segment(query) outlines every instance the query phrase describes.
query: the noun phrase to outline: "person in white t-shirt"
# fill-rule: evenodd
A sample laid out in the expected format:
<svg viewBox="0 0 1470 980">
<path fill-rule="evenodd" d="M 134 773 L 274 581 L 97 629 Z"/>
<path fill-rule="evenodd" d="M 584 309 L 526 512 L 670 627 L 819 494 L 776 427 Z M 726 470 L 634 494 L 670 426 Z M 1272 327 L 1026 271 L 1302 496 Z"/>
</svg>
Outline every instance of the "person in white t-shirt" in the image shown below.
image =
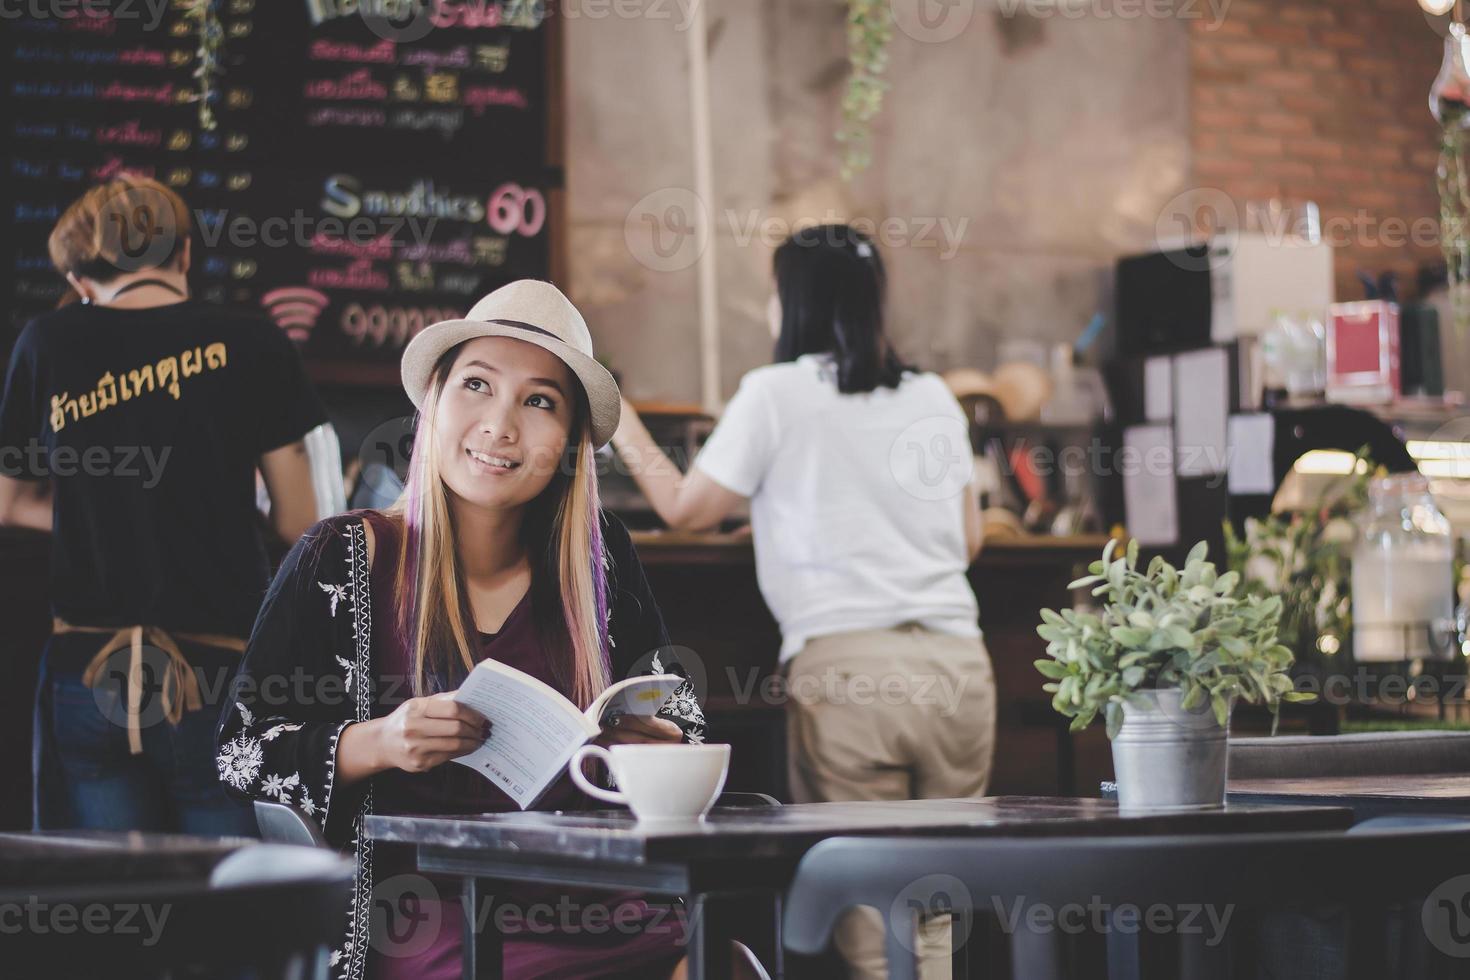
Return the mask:
<svg viewBox="0 0 1470 980">
<path fill-rule="evenodd" d="M 787 680 L 790 796 L 798 802 L 983 796 L 991 768 L 995 721 L 994 675 L 979 628 L 977 602 L 965 573 L 980 549 L 981 531 L 967 418 L 939 376 L 913 369 L 901 362 L 883 330 L 884 271 L 870 239 L 848 226 L 827 225 L 798 230 L 774 254 L 776 289 L 770 309 L 776 363 L 747 373 L 686 476 L 669 464 L 627 402 L 613 444 L 660 518 L 676 529 L 701 530 L 715 526 L 748 497 L 759 586 L 782 631 L 781 661 Z M 836 938 L 856 977 L 884 977 L 882 934 L 869 917 L 846 919 Z M 947 934 L 930 930 L 921 959 L 947 971 Z"/>
</svg>

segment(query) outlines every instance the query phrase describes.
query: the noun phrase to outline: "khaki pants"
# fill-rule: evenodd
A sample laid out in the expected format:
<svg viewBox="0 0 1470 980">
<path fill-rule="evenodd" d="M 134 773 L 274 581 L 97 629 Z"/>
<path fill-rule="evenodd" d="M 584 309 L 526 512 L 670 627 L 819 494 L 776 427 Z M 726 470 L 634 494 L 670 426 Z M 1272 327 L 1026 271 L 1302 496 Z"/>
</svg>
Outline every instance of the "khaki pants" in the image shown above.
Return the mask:
<svg viewBox="0 0 1470 980">
<path fill-rule="evenodd" d="M 834 634 L 810 640 L 788 665 L 788 774 L 793 802 L 962 798 L 984 796 L 991 769 L 995 732 L 996 700 L 993 670 L 982 639 L 935 633 L 911 623 L 891 629 Z M 883 911 L 860 906 L 841 919 L 834 938 L 855 980 L 886 980 Z M 920 923 L 917 952 L 922 980 L 939 980 L 950 977 L 948 920 L 936 919 Z"/>
</svg>

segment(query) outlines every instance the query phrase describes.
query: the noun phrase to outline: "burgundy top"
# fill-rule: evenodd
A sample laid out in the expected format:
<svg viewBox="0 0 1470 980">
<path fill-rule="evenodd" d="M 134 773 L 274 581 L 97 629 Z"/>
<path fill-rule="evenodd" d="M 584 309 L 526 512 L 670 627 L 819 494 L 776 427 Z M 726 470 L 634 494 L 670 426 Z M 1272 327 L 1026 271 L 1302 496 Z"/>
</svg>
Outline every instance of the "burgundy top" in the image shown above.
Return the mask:
<svg viewBox="0 0 1470 980">
<path fill-rule="evenodd" d="M 376 812 L 388 814 L 427 813 L 463 814 L 517 811 L 516 803 L 488 779 L 458 763 L 447 763 L 423 774 L 392 770 L 375 776 L 373 787 Z M 398 643 L 391 627 L 395 614 L 394 580 L 400 545 L 397 526 L 375 512 L 369 512 L 375 543 L 371 577 L 373 637 L 373 656 L 386 697 L 374 704 L 374 716 L 388 715 L 401 701 L 412 697 L 413 664 L 409 652 Z M 572 692 L 554 676 L 533 626 L 528 590 L 496 633 L 478 633 L 478 647 L 472 651 L 477 662 L 488 657 L 534 676 L 570 698 Z M 587 799 L 565 774 L 534 807 L 538 810 L 588 809 Z M 398 684 L 398 696 L 391 696 L 394 683 Z"/>
</svg>

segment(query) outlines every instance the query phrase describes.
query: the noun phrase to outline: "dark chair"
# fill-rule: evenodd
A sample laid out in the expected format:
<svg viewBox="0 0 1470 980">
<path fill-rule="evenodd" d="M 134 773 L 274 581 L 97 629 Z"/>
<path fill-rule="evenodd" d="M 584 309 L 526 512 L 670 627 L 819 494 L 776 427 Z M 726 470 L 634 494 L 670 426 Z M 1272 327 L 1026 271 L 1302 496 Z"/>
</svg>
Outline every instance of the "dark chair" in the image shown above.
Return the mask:
<svg viewBox="0 0 1470 980">
<path fill-rule="evenodd" d="M 1449 830 L 1459 829 L 1463 831 L 1470 831 L 1470 818 L 1455 816 L 1444 816 L 1421 814 L 1400 814 L 1375 817 L 1357 823 L 1346 832 L 1350 834 L 1357 834 L 1388 830 L 1434 828 Z"/>
<path fill-rule="evenodd" d="M 254 978 L 327 978 L 331 946 L 338 942 L 353 880 L 353 865 L 346 859 L 318 849 L 258 844 L 245 846 L 219 863 L 208 880 L 107 881 L 88 887 L 30 888 L 25 898 L 0 892 L 0 902 L 24 906 L 28 901 L 52 913 L 51 922 L 59 922 L 57 910 L 70 909 L 70 927 L 30 929 L 0 937 L 0 951 L 6 978 L 101 976 L 124 978 L 201 976 L 236 977 L 248 970 Z M 103 911 L 112 916 L 98 928 L 79 926 Z"/>
<path fill-rule="evenodd" d="M 285 844 L 324 848 L 329 846 L 318 825 L 296 806 L 290 804 L 256 800 L 254 804 L 254 812 L 262 840 L 268 843 Z"/>
<path fill-rule="evenodd" d="M 1419 774 L 1449 772 L 1470 772 L 1470 732 L 1433 730 L 1398 732 L 1364 733 L 1330 736 L 1292 736 L 1231 738 L 1229 749 L 1229 777 L 1235 779 L 1303 778 L 1385 774 Z"/>
<path fill-rule="evenodd" d="M 722 807 L 751 807 L 778 806 L 782 805 L 779 800 L 767 794 L 750 792 L 725 792 L 720 795 L 715 802 L 715 806 Z"/>
<path fill-rule="evenodd" d="M 1158 930 L 1177 941 L 1177 969 L 1170 974 L 1196 979 L 1228 975 L 1253 956 L 1255 913 L 1338 906 L 1349 922 L 1346 956 L 1351 978 L 1379 978 L 1395 975 L 1389 963 L 1414 964 L 1417 979 L 1461 969 L 1448 956 L 1470 954 L 1470 884 L 1454 880 L 1470 873 L 1470 833 L 1463 825 L 1436 825 L 1406 829 L 1367 829 L 1352 833 L 1092 838 L 835 838 L 816 845 L 801 861 L 785 903 L 784 940 L 787 951 L 814 956 L 825 949 L 839 913 L 856 904 L 873 906 L 890 916 L 887 943 L 890 980 L 914 980 L 915 913 L 955 913 L 955 977 L 966 976 L 968 952 L 962 941 L 979 916 L 996 915 L 1008 937 L 1014 977 L 1031 980 L 1078 975 L 1057 929 L 1032 929 L 1034 909 L 1065 927 L 1076 923 L 1075 910 L 1088 922 L 1103 913 L 1109 977 L 1137 976 L 1137 945 L 1120 915 L 1127 907 L 1168 909 L 1181 928 Z M 1403 948 L 1392 955 L 1385 925 L 1400 905 L 1418 913 L 1431 895 L 1430 918 L 1445 925 L 1427 940 L 1423 928 L 1402 930 Z M 1190 907 L 1233 914 L 1218 944 L 1185 929 L 1182 917 Z"/>
</svg>

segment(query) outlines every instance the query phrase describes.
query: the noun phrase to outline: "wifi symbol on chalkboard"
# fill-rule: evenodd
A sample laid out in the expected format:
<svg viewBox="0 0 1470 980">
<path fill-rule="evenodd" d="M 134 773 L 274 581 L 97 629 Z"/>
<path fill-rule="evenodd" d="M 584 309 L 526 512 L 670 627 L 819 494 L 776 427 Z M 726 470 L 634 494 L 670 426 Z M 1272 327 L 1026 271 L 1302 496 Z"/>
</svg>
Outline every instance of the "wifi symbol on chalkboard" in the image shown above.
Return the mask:
<svg viewBox="0 0 1470 980">
<path fill-rule="evenodd" d="M 263 295 L 261 302 L 278 327 L 285 331 L 293 341 L 304 342 L 309 336 L 322 310 L 328 305 L 329 299 L 324 293 L 314 289 L 303 287 L 287 287 L 270 291 Z"/>
</svg>

